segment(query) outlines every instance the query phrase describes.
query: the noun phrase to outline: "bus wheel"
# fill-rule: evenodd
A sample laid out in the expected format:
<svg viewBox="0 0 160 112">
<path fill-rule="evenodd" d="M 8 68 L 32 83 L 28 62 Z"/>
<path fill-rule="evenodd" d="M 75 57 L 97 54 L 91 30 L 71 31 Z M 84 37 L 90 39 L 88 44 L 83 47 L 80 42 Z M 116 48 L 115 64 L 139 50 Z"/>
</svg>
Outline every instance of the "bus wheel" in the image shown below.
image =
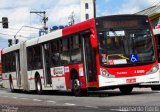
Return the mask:
<svg viewBox="0 0 160 112">
<path fill-rule="evenodd" d="M 36 90 L 37 94 L 40 94 L 41 96 L 42 92 L 42 86 L 40 77 L 38 76 L 36 79 Z"/>
<path fill-rule="evenodd" d="M 159 90 L 160 90 L 160 87 L 158 86 L 152 86 L 151 89 L 152 91 Z"/>
<path fill-rule="evenodd" d="M 120 90 L 122 94 L 127 95 L 131 93 L 133 89 L 133 87 L 131 86 L 121 86 L 123 87 L 119 87 L 119 91 Z"/>
<path fill-rule="evenodd" d="M 78 78 L 73 78 L 72 85 L 72 92 L 73 92 L 75 96 L 86 96 L 87 94 L 87 90 L 85 89 L 81 89 L 80 84 L 80 82 Z"/>
<path fill-rule="evenodd" d="M 10 90 L 11 92 L 15 92 L 14 89 L 13 83 L 11 77 L 9 81 L 10 85 Z"/>
</svg>

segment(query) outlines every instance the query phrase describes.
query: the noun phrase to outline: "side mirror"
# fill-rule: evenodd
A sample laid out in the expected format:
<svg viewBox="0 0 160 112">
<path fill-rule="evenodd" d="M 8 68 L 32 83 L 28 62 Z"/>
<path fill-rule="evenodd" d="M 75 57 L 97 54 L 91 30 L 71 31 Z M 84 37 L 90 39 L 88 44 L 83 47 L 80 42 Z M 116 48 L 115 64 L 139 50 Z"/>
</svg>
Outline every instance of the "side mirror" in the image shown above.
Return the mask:
<svg viewBox="0 0 160 112">
<path fill-rule="evenodd" d="M 96 36 L 93 34 L 90 35 L 90 40 L 92 48 L 94 48 L 98 46 L 98 42 Z"/>
</svg>

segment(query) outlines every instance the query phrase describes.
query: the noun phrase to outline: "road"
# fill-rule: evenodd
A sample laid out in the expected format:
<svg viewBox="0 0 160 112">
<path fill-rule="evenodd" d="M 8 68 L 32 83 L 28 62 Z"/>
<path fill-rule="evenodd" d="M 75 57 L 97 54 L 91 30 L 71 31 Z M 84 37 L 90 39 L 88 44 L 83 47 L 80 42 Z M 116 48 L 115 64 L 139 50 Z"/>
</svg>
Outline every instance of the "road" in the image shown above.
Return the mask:
<svg viewBox="0 0 160 112">
<path fill-rule="evenodd" d="M 142 112 L 146 111 L 146 112 L 150 111 L 154 112 L 155 111 L 159 112 L 160 110 L 160 91 L 152 91 L 148 88 L 135 88 L 131 94 L 129 95 L 123 95 L 118 91 L 120 90 L 101 91 L 95 92 L 89 92 L 87 97 L 76 97 L 71 94 L 72 93 L 66 92 L 47 92 L 46 91 L 44 95 L 37 95 L 33 93 L 26 93 L 22 92 L 14 93 L 9 92 L 9 90 L 5 89 L 0 89 L 0 111 L 5 112 L 65 112 L 95 112 L 99 111 L 110 112 L 127 111 L 127 109 L 130 111 L 138 111 Z"/>
</svg>

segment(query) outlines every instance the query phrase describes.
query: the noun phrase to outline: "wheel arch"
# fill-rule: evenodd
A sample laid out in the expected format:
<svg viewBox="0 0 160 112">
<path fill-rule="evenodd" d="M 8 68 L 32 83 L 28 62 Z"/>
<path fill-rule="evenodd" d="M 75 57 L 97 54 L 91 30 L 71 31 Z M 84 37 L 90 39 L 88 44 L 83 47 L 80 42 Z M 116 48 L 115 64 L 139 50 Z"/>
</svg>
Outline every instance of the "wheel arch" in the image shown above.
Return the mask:
<svg viewBox="0 0 160 112">
<path fill-rule="evenodd" d="M 72 68 L 70 74 L 70 79 L 72 80 L 74 77 L 79 78 L 79 76 L 78 71 L 74 68 Z"/>
</svg>

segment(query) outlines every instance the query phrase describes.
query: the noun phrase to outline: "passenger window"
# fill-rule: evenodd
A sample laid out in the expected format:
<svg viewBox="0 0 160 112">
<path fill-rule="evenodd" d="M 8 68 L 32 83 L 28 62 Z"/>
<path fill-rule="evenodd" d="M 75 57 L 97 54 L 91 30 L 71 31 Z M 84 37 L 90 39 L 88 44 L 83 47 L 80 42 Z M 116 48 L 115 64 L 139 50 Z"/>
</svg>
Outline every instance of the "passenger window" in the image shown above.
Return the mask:
<svg viewBox="0 0 160 112">
<path fill-rule="evenodd" d="M 68 51 L 69 49 L 69 40 L 70 39 L 66 38 L 62 40 L 62 51 Z"/>
<path fill-rule="evenodd" d="M 82 61 L 82 57 L 81 46 L 81 41 L 79 35 L 74 35 L 71 37 L 71 41 L 72 45 L 71 43 L 72 50 L 71 48 L 71 62 L 74 63 L 78 63 Z"/>
<path fill-rule="evenodd" d="M 60 58 L 59 50 L 60 52 L 59 41 L 57 40 L 55 40 L 51 42 L 51 66 L 55 66 L 59 65 L 59 59 L 60 61 L 59 56 Z"/>
</svg>

